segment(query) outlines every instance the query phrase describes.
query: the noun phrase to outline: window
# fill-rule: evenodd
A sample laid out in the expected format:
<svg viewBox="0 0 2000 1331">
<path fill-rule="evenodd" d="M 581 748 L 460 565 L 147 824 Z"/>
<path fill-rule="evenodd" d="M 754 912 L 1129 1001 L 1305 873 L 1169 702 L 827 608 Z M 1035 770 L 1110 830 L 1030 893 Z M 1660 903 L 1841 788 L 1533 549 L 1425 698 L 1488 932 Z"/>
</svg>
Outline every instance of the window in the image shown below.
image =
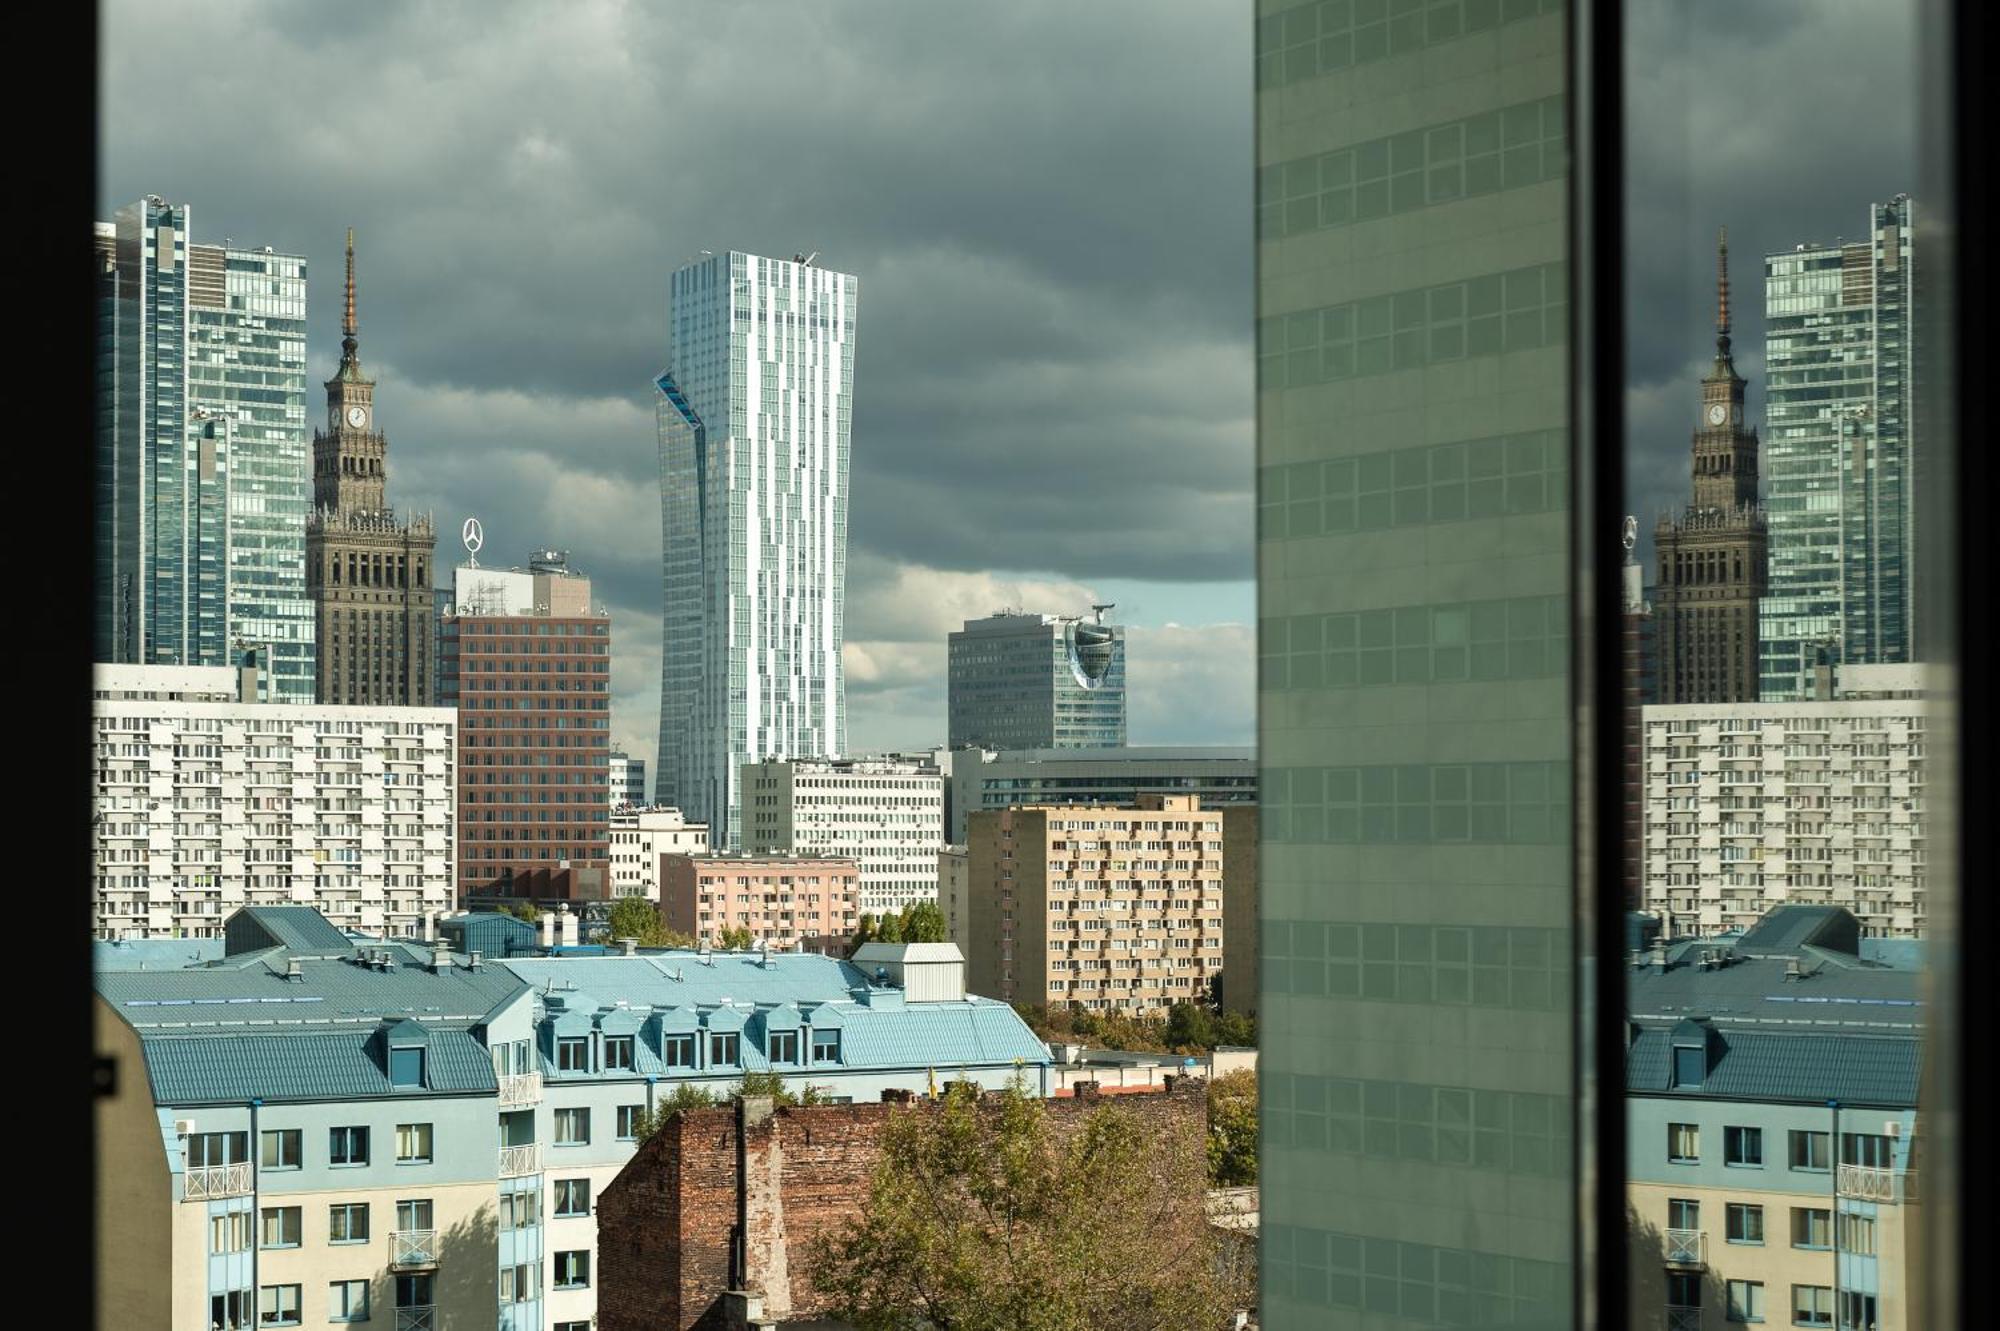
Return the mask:
<svg viewBox="0 0 2000 1331">
<path fill-rule="evenodd" d="M 187 1167 L 192 1168 L 205 1168 L 247 1162 L 247 1132 L 215 1132 L 190 1135 L 187 1139 Z"/>
<path fill-rule="evenodd" d="M 1673 1084 L 1678 1087 L 1697 1087 L 1701 1085 L 1705 1076 L 1705 1051 L 1699 1047 L 1676 1046 L 1673 1051 L 1674 1065 Z"/>
<path fill-rule="evenodd" d="M 499 1286 L 499 1302 L 504 1303 L 527 1302 L 537 1297 L 539 1267 L 534 1265 L 525 1264 L 501 1268 Z"/>
<path fill-rule="evenodd" d="M 415 1163 L 430 1163 L 432 1159 L 432 1125 L 428 1123 L 398 1125 L 396 1129 L 397 1149 L 397 1160 L 398 1164 Z"/>
<path fill-rule="evenodd" d="M 554 1331 L 591 1331 L 589 1321 L 566 1321 L 554 1323 Z"/>
<path fill-rule="evenodd" d="M 390 1051 L 390 1085 L 397 1087 L 421 1087 L 424 1083 L 424 1049 L 420 1047 L 397 1047 Z"/>
<path fill-rule="evenodd" d="M 557 1217 L 577 1217 L 590 1215 L 590 1187 L 588 1179 L 561 1179 L 554 1182 L 555 1205 L 553 1214 Z"/>
<path fill-rule="evenodd" d="M 1885 1169 L 1893 1167 L 1892 1140 L 1885 1135 L 1860 1133 L 1841 1133 L 1841 1163 L 1872 1168 Z"/>
<path fill-rule="evenodd" d="M 555 1259 L 553 1286 L 557 1289 L 579 1289 L 589 1287 L 589 1252 L 585 1250 L 557 1252 Z"/>
<path fill-rule="evenodd" d="M 709 1062 L 711 1066 L 736 1065 L 739 1060 L 739 1035 L 735 1033 L 718 1033 L 711 1033 L 710 1040 Z"/>
<path fill-rule="evenodd" d="M 1699 1206 L 1698 1201 L 1686 1199 L 1668 1199 L 1668 1225 L 1669 1229 L 1694 1230 L 1700 1229 Z"/>
<path fill-rule="evenodd" d="M 1842 1213 L 1837 1216 L 1840 1250 L 1851 1254 L 1872 1256 L 1876 1254 L 1876 1217 Z"/>
<path fill-rule="evenodd" d="M 333 1166 L 366 1166 L 369 1161 L 369 1130 L 366 1126 L 330 1128 L 329 1164 Z"/>
<path fill-rule="evenodd" d="M 813 1031 L 812 1036 L 812 1057 L 814 1062 L 838 1062 L 840 1058 L 840 1032 L 837 1030 Z"/>
<path fill-rule="evenodd" d="M 329 1211 L 329 1244 L 367 1243 L 370 1236 L 369 1204 L 365 1203 L 331 1204 Z"/>
<path fill-rule="evenodd" d="M 302 1229 L 301 1207 L 267 1207 L 262 1209 L 260 1246 L 264 1248 L 291 1248 L 300 1246 Z"/>
<path fill-rule="evenodd" d="M 1790 1168 L 1794 1170 L 1817 1171 L 1824 1172 L 1830 1168 L 1829 1155 L 1829 1133 L 1793 1130 L 1788 1133 Z"/>
<path fill-rule="evenodd" d="M 330 1283 L 329 1290 L 328 1321 L 333 1322 L 363 1322 L 369 1320 L 368 1282 L 364 1279 L 336 1281 Z"/>
<path fill-rule="evenodd" d="M 434 1306 L 433 1276 L 428 1273 L 400 1275 L 396 1277 L 395 1296 L 397 1309 L 429 1308 Z"/>
<path fill-rule="evenodd" d="M 1731 1166 L 1762 1168 L 1762 1129 L 1752 1127 L 1730 1126 L 1725 1128 L 1725 1164 Z"/>
<path fill-rule="evenodd" d="M 1762 1283 L 1742 1280 L 1729 1280 L 1726 1287 L 1726 1313 L 1728 1320 L 1739 1322 L 1764 1322 L 1764 1287 Z"/>
<path fill-rule="evenodd" d="M 1669 1123 L 1668 1158 L 1673 1163 L 1696 1163 L 1699 1159 L 1699 1125 L 1679 1123 Z"/>
<path fill-rule="evenodd" d="M 1792 1246 L 1797 1248 L 1826 1249 L 1831 1247 L 1832 1236 L 1831 1213 L 1828 1209 L 1795 1207 L 1791 1209 L 1792 1227 Z"/>
<path fill-rule="evenodd" d="M 635 1065 L 635 1037 L 627 1036 L 606 1036 L 604 1043 L 604 1066 L 606 1070 L 632 1070 Z"/>
<path fill-rule="evenodd" d="M 246 1251 L 250 1248 L 251 1217 L 248 1211 L 236 1211 L 211 1217 L 210 1255 L 220 1255 Z"/>
<path fill-rule="evenodd" d="M 588 1144 L 590 1139 L 589 1112 L 587 1107 L 558 1108 L 554 1112 L 554 1139 L 557 1146 Z"/>
<path fill-rule="evenodd" d="M 1792 1289 L 1793 1321 L 1795 1325 L 1808 1326 L 1831 1326 L 1833 1322 L 1833 1306 L 1832 1291 L 1830 1287 L 1794 1285 Z"/>
<path fill-rule="evenodd" d="M 1667 1273 L 1667 1307 L 1679 1309 L 1692 1308 L 1698 1309 L 1701 1305 L 1701 1286 L 1699 1273 L 1671 1271 Z"/>
<path fill-rule="evenodd" d="M 233 1329 L 250 1326 L 249 1310 L 250 1290 L 240 1290 L 211 1295 L 210 1326 Z"/>
<path fill-rule="evenodd" d="M 768 1039 L 768 1054 L 770 1061 L 794 1064 L 799 1063 L 799 1037 L 796 1031 L 769 1032 Z"/>
<path fill-rule="evenodd" d="M 588 1042 L 586 1038 L 562 1038 L 557 1040 L 557 1070 L 562 1071 L 588 1071 Z"/>
<path fill-rule="evenodd" d="M 510 1230 L 528 1227 L 539 1223 L 540 1195 L 538 1191 L 504 1193 L 501 1198 L 499 1223 L 502 1230 Z"/>
<path fill-rule="evenodd" d="M 638 1120 L 644 1109 L 644 1105 L 625 1105 L 616 1108 L 616 1136 L 619 1141 L 631 1141 L 636 1138 Z"/>
<path fill-rule="evenodd" d="M 430 1231 L 434 1229 L 434 1218 L 433 1205 L 430 1199 L 407 1199 L 396 1202 L 396 1228 L 398 1232 L 413 1232 Z"/>
<path fill-rule="evenodd" d="M 266 1170 L 295 1170 L 301 1167 L 301 1130 L 297 1129 L 266 1130 L 260 1134 L 260 1168 Z"/>
<path fill-rule="evenodd" d="M 1840 1307 L 1840 1325 L 1844 1331 L 1879 1331 L 1877 1295 L 1842 1291 L 1839 1297 Z"/>
<path fill-rule="evenodd" d="M 301 1286 L 297 1284 L 262 1286 L 259 1292 L 259 1326 L 295 1326 L 301 1323 Z"/>
<path fill-rule="evenodd" d="M 1761 1205 L 1749 1204 L 1729 1204 L 1726 1209 L 1727 1241 L 1733 1243 L 1762 1244 L 1764 1240 L 1763 1209 Z"/>
</svg>

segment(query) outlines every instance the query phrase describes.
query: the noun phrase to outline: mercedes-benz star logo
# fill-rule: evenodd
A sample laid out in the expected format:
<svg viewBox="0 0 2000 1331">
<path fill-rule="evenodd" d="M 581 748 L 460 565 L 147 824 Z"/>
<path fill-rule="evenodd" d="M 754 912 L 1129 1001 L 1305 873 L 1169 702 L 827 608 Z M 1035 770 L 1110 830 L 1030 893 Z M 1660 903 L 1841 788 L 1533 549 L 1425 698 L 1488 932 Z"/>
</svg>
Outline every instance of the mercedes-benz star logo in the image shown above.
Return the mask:
<svg viewBox="0 0 2000 1331">
<path fill-rule="evenodd" d="M 483 545 L 483 531 L 477 518 L 467 518 L 462 529 L 462 541 L 469 555 L 476 560 L 476 556 Z"/>
</svg>

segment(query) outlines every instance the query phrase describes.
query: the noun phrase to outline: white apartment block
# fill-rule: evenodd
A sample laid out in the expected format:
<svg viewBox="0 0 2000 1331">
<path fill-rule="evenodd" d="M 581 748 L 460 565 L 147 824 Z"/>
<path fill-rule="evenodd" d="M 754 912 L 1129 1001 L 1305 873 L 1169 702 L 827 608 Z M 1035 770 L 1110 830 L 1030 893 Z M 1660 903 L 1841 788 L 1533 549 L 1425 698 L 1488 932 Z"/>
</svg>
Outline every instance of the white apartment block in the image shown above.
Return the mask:
<svg viewBox="0 0 2000 1331">
<path fill-rule="evenodd" d="M 1672 928 L 1707 933 L 1750 927 L 1770 908 L 1787 902 L 1843 906 L 1859 918 L 1866 936 L 1915 937 L 1926 933 L 1925 735 L 1928 704 L 1916 696 L 1850 696 L 1818 701 L 1644 707 L 1645 865 L 1642 909 L 1671 918 Z"/>
<path fill-rule="evenodd" d="M 339 926 L 385 936 L 418 936 L 428 914 L 452 908 L 455 866 L 456 712 L 448 708 L 329 706 L 243 702 L 245 683 L 234 668 L 103 665 L 94 666 L 92 876 L 96 938 L 219 938 L 225 917 L 247 905 L 311 905 Z"/>
<path fill-rule="evenodd" d="M 611 807 L 617 809 L 645 807 L 646 766 L 644 760 L 613 750 L 608 756 L 608 784 Z"/>
<path fill-rule="evenodd" d="M 681 809 L 658 807 L 654 808 L 628 808 L 611 813 L 609 827 L 610 882 L 613 899 L 638 895 L 658 903 L 661 899 L 660 863 L 662 854 L 706 854 L 710 849 L 707 824 L 687 822 Z"/>
<path fill-rule="evenodd" d="M 742 826 L 746 854 L 782 853 L 853 860 L 860 868 L 860 911 L 880 915 L 919 901 L 935 901 L 938 890 L 938 853 L 944 845 L 943 778 L 934 762 L 891 756 L 878 759 L 794 759 L 744 764 L 742 771 Z"/>
</svg>

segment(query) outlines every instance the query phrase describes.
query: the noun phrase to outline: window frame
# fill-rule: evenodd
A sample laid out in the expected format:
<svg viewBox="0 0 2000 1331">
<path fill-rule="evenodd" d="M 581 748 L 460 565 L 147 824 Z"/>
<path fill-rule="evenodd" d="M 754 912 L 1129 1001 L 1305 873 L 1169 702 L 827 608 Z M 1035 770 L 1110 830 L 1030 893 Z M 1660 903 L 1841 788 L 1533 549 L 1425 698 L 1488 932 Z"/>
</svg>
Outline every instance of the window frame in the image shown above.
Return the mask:
<svg viewBox="0 0 2000 1331">
<path fill-rule="evenodd" d="M 1763 1127 L 1744 1125 L 1726 1125 L 1724 1131 L 1725 1148 L 1724 1167 L 1763 1169 L 1765 1165 L 1763 1154 Z M 1738 1158 L 1745 1144 L 1754 1145 L 1755 1160 Z"/>
<path fill-rule="evenodd" d="M 330 1246 L 345 1246 L 364 1245 L 370 1242 L 372 1237 L 371 1203 L 364 1201 L 328 1203 L 328 1242 Z M 334 1237 L 336 1230 L 335 1215 L 343 1216 L 348 1237 Z M 360 1219 L 360 1233 L 358 1237 L 354 1236 L 354 1218 L 358 1212 Z"/>
<path fill-rule="evenodd" d="M 621 1105 L 615 1107 L 615 1140 L 627 1142 L 636 1140 L 637 1121 L 645 1112 L 646 1106 L 642 1103 Z"/>
<path fill-rule="evenodd" d="M 1725 1283 L 1725 1319 L 1730 1322 L 1748 1324 L 1763 1323 L 1768 1319 L 1764 1306 L 1765 1282 L 1730 1278 Z M 1740 1289 L 1745 1296 L 1739 1304 L 1738 1293 Z M 1751 1304 L 1757 1305 L 1753 1311 Z"/>
<path fill-rule="evenodd" d="M 258 1287 L 257 1308 L 257 1327 L 269 1327 L 302 1326 L 302 1286 L 297 1283 L 284 1284 L 262 1285 Z M 290 1291 L 291 1312 L 289 1319 L 285 1318 L 282 1309 L 285 1291 Z M 268 1312 L 266 1308 L 266 1294 L 275 1296 L 272 1301 L 275 1306 Z"/>
<path fill-rule="evenodd" d="M 1796 1172 L 1831 1173 L 1832 1145 L 1829 1132 L 1825 1130 L 1789 1129 L 1788 1134 L 1788 1168 Z M 1802 1144 L 1806 1149 L 1803 1154 L 1810 1160 L 1815 1153 L 1811 1148 L 1817 1142 L 1820 1148 L 1818 1154 L 1826 1163 L 1821 1164 L 1799 1163 Z"/>
<path fill-rule="evenodd" d="M 372 1318 L 370 1280 L 363 1278 L 359 1279 L 335 1280 L 329 1282 L 329 1292 L 327 1321 L 335 1324 L 368 1322 Z M 349 1300 L 349 1309 L 345 1314 L 335 1310 L 335 1301 L 345 1292 L 356 1286 L 360 1289 L 359 1309 L 357 1314 Z"/>
<path fill-rule="evenodd" d="M 591 1138 L 591 1112 L 589 1106 L 565 1106 L 554 1109 L 552 1121 L 553 1145 L 557 1147 L 588 1146 Z M 565 1124 L 575 1125 L 580 1123 L 582 1129 L 581 1136 L 572 1136 L 566 1140 L 563 1134 Z"/>
<path fill-rule="evenodd" d="M 372 1157 L 369 1125 L 342 1125 L 329 1127 L 328 1168 L 364 1168 L 370 1165 Z M 354 1147 L 358 1142 L 359 1158 L 354 1158 Z M 346 1158 L 342 1158 L 341 1147 L 345 1147 Z"/>
<path fill-rule="evenodd" d="M 1668 1130 L 1667 1159 L 1670 1164 L 1700 1164 L 1700 1125 L 1696 1123 L 1670 1122 L 1666 1125 Z M 1676 1149 L 1684 1133 L 1692 1145 L 1692 1154 L 1676 1154 Z"/>
<path fill-rule="evenodd" d="M 1835 1301 L 1832 1287 L 1794 1283 L 1791 1287 L 1792 1293 L 1792 1309 L 1791 1324 L 1795 1326 L 1814 1327 L 1833 1327 L 1835 1320 Z M 1823 1301 L 1825 1308 L 1824 1315 L 1808 1310 L 1802 1317 L 1801 1294 L 1814 1296 L 1809 1301 L 1816 1306 Z"/>
<path fill-rule="evenodd" d="M 553 1255 L 550 1288 L 552 1292 L 590 1289 L 590 1248 L 557 1251 Z M 567 1259 L 571 1259 L 566 1263 L 571 1269 L 573 1279 L 566 1281 L 562 1278 Z"/>
<path fill-rule="evenodd" d="M 428 1165 L 434 1163 L 434 1123 L 430 1122 L 396 1124 L 396 1165 Z M 405 1133 L 410 1130 L 421 1130 L 422 1155 L 404 1155 Z"/>
<path fill-rule="evenodd" d="M 615 1071 L 636 1071 L 636 1037 L 629 1035 L 613 1035 L 603 1038 L 603 1070 L 608 1072 Z M 622 1056 L 615 1060 L 614 1055 Z"/>
<path fill-rule="evenodd" d="M 258 1166 L 260 1172 L 290 1172 L 302 1169 L 302 1129 L 298 1128 L 261 1129 L 260 1135 Z M 275 1143 L 279 1148 L 280 1163 L 266 1163 L 266 1147 Z M 289 1141 L 291 1162 L 283 1164 L 284 1146 Z"/>
<path fill-rule="evenodd" d="M 590 1072 L 589 1041 L 587 1037 L 558 1037 L 555 1042 L 556 1050 L 556 1072 Z"/>
<path fill-rule="evenodd" d="M 1764 1206 L 1760 1203 L 1743 1203 L 1731 1202 L 1725 1204 L 1725 1242 L 1742 1246 L 1764 1246 L 1766 1242 L 1764 1216 Z M 1738 1237 L 1738 1229 L 1749 1229 L 1748 1225 L 1739 1225 L 1739 1220 L 1754 1219 L 1757 1238 Z"/>
<path fill-rule="evenodd" d="M 551 1218 L 587 1218 L 591 1213 L 591 1188 L 589 1179 L 585 1177 L 552 1180 L 552 1197 Z M 581 1209 L 565 1209 L 573 1204 L 579 1189 L 581 1190 Z"/>
<path fill-rule="evenodd" d="M 303 1224 L 302 1205 L 276 1205 L 272 1206 L 260 1206 L 257 1222 L 257 1249 L 261 1251 L 295 1249 L 303 1246 Z M 268 1239 L 268 1226 L 273 1219 L 277 1220 L 281 1240 L 274 1242 Z M 291 1221 L 290 1228 L 293 1234 L 289 1241 L 284 1241 L 285 1219 L 289 1215 Z"/>
</svg>

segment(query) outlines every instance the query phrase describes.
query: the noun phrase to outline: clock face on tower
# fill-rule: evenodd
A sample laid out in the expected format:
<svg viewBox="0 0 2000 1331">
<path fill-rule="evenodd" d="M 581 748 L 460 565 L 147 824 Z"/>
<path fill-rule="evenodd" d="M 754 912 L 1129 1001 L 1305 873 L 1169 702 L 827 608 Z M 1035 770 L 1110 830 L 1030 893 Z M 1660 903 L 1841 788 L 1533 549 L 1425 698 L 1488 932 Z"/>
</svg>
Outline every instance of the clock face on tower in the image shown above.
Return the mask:
<svg viewBox="0 0 2000 1331">
<path fill-rule="evenodd" d="M 1724 422 L 1727 412 L 1725 407 L 1718 403 L 1710 406 L 1708 413 L 1708 420 L 1711 425 L 1718 426 Z"/>
<path fill-rule="evenodd" d="M 364 408 L 359 405 L 353 405 L 348 408 L 346 414 L 346 420 L 349 425 L 355 428 L 360 428 L 366 424 L 367 414 Z"/>
</svg>

